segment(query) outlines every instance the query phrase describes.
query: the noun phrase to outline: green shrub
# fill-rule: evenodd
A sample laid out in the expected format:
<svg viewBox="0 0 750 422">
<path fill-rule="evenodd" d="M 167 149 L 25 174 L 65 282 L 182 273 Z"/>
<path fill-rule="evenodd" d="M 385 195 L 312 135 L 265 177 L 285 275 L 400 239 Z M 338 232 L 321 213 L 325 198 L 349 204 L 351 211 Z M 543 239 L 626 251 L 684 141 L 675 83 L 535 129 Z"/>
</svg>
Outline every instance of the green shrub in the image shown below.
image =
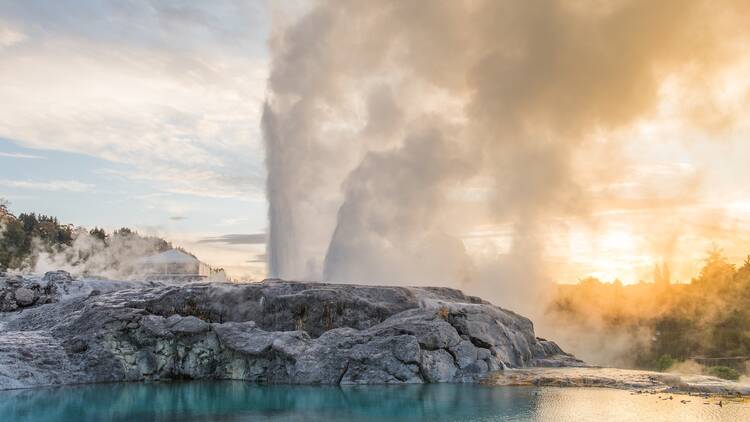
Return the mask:
<svg viewBox="0 0 750 422">
<path fill-rule="evenodd" d="M 735 381 L 739 379 L 740 373 L 736 370 L 730 367 L 722 366 L 712 366 L 705 369 L 706 373 L 713 376 L 727 380 L 731 380 Z"/>
<path fill-rule="evenodd" d="M 656 361 L 655 366 L 657 371 L 662 372 L 666 371 L 676 363 L 676 360 L 670 355 L 666 354 L 659 357 Z"/>
</svg>

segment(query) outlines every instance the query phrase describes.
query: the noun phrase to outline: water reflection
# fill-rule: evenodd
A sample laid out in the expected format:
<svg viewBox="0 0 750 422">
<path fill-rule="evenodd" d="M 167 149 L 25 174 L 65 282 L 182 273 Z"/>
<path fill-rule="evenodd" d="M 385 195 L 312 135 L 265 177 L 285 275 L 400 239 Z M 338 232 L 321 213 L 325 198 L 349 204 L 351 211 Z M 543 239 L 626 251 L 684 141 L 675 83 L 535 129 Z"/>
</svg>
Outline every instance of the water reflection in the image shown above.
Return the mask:
<svg viewBox="0 0 750 422">
<path fill-rule="evenodd" d="M 140 384 L 110 384 L 2 392 L 0 396 L 0 415 L 15 415 L 22 420 L 46 421 L 117 420 L 237 420 L 353 420 L 380 420 L 384 419 L 421 420 L 478 420 L 491 417 L 515 418 L 532 414 L 536 400 L 531 388 L 500 388 L 470 385 L 433 385 L 345 387 L 272 385 L 264 386 L 230 381 Z"/>
<path fill-rule="evenodd" d="M 43 421 L 141 421 L 240 420 L 337 421 L 342 420 L 469 421 L 584 420 L 741 420 L 750 414 L 750 406 L 739 404 L 727 405 L 721 408 L 696 402 L 683 404 L 676 400 L 666 403 L 650 396 L 632 396 L 627 391 L 574 388 L 505 387 L 470 385 L 384 386 L 353 387 L 261 386 L 240 382 L 188 382 L 184 383 L 114 384 L 0 392 L 0 414 L 4 420 Z"/>
</svg>

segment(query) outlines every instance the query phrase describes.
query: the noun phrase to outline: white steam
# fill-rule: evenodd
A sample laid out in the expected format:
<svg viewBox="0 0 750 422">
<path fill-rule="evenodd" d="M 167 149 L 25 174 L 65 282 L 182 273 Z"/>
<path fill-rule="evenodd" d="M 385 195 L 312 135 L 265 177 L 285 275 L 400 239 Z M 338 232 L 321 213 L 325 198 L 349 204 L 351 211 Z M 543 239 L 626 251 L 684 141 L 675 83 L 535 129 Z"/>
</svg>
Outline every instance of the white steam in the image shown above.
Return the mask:
<svg viewBox="0 0 750 422">
<path fill-rule="evenodd" d="M 74 232 L 74 238 L 71 245 L 57 245 L 51 249 L 45 246 L 36 238 L 33 242 L 33 251 L 28 265 L 34 273 L 42 274 L 48 271 L 59 270 L 65 270 L 76 276 L 94 276 L 111 279 L 131 279 L 143 276 L 138 263 L 139 259 L 160 252 L 160 240 L 149 237 L 142 237 L 135 233 L 129 233 L 123 234 L 116 232 L 107 238 L 106 242 L 97 237 L 93 236 L 82 227 Z"/>
<path fill-rule="evenodd" d="M 273 60 L 263 121 L 267 154 L 270 233 L 267 252 L 271 277 L 316 278 L 345 282 L 463 285 L 468 290 L 517 308 L 532 305 L 551 277 L 541 233 L 553 221 L 587 217 L 592 199 L 587 183 L 610 180 L 625 163 L 579 163 L 594 135 L 625 127 L 656 110 L 661 83 L 669 76 L 698 74 L 706 79 L 732 55 L 720 40 L 742 33 L 742 2 L 727 2 L 719 11 L 711 2 L 666 0 L 516 2 L 486 1 L 409 1 L 366 2 L 322 1 L 291 25 L 278 28 L 271 42 Z M 479 259 L 468 254 L 463 242 L 465 234 L 482 226 L 509 227 L 512 239 L 507 250 Z"/>
</svg>

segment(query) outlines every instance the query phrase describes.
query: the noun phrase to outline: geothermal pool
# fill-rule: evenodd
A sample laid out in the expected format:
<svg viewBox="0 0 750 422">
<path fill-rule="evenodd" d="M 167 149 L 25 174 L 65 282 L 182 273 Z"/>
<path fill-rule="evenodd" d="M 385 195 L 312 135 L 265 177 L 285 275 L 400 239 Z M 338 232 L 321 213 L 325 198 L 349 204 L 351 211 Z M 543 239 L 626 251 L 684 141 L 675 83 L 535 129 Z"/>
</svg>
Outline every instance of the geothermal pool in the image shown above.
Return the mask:
<svg viewBox="0 0 750 422">
<path fill-rule="evenodd" d="M 716 403 L 721 399 L 672 394 L 644 394 L 614 389 L 450 384 L 432 385 L 340 387 L 267 385 L 262 386 L 236 381 L 216 381 L 212 382 L 197 382 L 106 384 L 6 391 L 0 392 L 0 415 L 6 421 L 208 421 L 384 421 L 638 421 L 731 421 L 750 420 L 750 402 L 722 399 L 722 407 Z"/>
</svg>

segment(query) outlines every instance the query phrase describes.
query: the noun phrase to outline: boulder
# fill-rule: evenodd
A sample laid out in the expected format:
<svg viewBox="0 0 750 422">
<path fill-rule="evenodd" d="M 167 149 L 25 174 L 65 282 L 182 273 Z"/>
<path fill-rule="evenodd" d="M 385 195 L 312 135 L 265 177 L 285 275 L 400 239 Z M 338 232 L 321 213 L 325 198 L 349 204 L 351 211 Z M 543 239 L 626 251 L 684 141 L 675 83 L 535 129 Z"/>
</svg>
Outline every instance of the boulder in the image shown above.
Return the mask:
<svg viewBox="0 0 750 422">
<path fill-rule="evenodd" d="M 209 324 L 206 322 L 194 316 L 181 317 L 178 314 L 176 320 L 171 317 L 166 320 L 169 325 L 169 330 L 176 334 L 193 335 L 205 332 L 209 330 Z"/>
<path fill-rule="evenodd" d="M 442 349 L 430 351 L 430 350 L 423 351 L 422 364 L 425 381 L 434 383 L 441 382 L 449 382 L 454 380 L 454 377 L 457 371 L 457 367 L 451 354 Z"/>
<path fill-rule="evenodd" d="M 465 368 L 477 361 L 479 356 L 477 349 L 469 340 L 462 340 L 460 343 L 450 349 L 453 356 L 455 356 L 456 365 L 461 369 Z M 489 357 L 489 351 L 487 351 L 485 358 Z"/>
<path fill-rule="evenodd" d="M 63 271 L 47 272 L 41 279 L 36 277 L 25 278 L 19 275 L 7 276 L 0 277 L 0 312 L 11 312 L 19 309 L 58 301 L 62 296 L 68 290 L 66 286 L 72 282 L 72 278 L 69 273 Z"/>
<path fill-rule="evenodd" d="M 19 306 L 23 306 L 23 307 L 32 305 L 36 299 L 36 296 L 33 290 L 24 287 L 20 287 L 14 290 L 14 294 L 16 302 Z"/>
</svg>

